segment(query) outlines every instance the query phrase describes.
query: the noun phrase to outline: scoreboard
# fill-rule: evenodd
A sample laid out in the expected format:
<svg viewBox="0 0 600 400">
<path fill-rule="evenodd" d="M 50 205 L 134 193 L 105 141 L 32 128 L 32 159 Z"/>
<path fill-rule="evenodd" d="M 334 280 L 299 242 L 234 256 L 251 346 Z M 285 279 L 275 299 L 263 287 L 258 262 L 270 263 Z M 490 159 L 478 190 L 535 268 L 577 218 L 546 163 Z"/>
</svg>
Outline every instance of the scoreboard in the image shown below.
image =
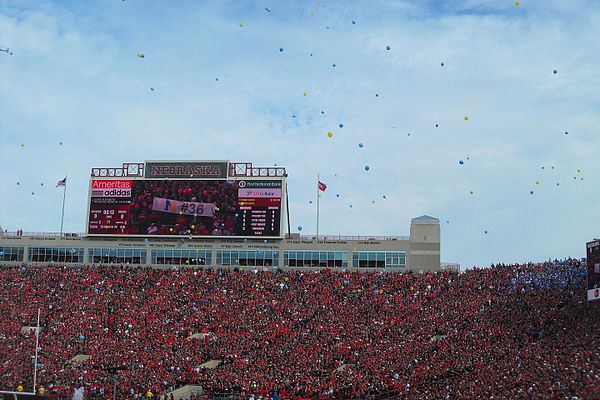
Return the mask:
<svg viewBox="0 0 600 400">
<path fill-rule="evenodd" d="M 191 166 L 162 168 L 157 169 L 156 178 L 147 174 L 143 177 L 92 177 L 89 190 L 89 206 L 87 232 L 88 236 L 146 236 L 217 237 L 241 237 L 282 238 L 282 216 L 284 200 L 284 177 L 230 177 L 205 162 L 199 167 L 195 164 Z M 219 178 L 213 179 L 204 175 L 214 172 Z M 181 174 L 186 168 L 197 173 Z M 171 179 L 171 170 L 178 174 Z"/>
<path fill-rule="evenodd" d="M 587 243 L 587 292 L 587 300 L 600 300 L 600 240 L 594 240 L 594 241 Z"/>
</svg>

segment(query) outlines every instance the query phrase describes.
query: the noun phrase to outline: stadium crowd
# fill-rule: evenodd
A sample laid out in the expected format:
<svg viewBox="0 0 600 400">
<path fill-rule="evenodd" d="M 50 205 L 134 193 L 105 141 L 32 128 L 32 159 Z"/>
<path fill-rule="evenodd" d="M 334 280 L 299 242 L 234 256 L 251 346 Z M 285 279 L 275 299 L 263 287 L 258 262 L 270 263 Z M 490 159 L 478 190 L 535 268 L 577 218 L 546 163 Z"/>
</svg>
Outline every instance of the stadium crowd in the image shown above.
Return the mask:
<svg viewBox="0 0 600 400">
<path fill-rule="evenodd" d="M 365 398 L 442 399 L 486 398 L 583 399 L 599 398 L 600 386 L 600 302 L 586 302 L 584 293 L 585 267 L 577 259 L 532 264 L 500 265 L 458 273 L 446 271 L 424 274 L 371 272 L 196 269 L 188 268 L 154 269 L 125 266 L 22 265 L 0 267 L 0 388 L 11 390 L 19 386 L 31 391 L 35 336 L 21 333 L 22 326 L 35 326 L 39 307 L 42 329 L 39 340 L 38 383 L 51 394 L 66 394 L 83 383 L 87 400 L 112 398 L 112 376 L 108 368 L 125 367 L 118 374 L 119 399 L 159 397 L 171 387 L 199 383 L 208 392 L 237 392 L 241 398 L 300 399 Z M 223 361 L 214 369 L 201 367 L 209 360 Z M 70 362 L 79 354 L 92 356 L 86 362 Z"/>
</svg>

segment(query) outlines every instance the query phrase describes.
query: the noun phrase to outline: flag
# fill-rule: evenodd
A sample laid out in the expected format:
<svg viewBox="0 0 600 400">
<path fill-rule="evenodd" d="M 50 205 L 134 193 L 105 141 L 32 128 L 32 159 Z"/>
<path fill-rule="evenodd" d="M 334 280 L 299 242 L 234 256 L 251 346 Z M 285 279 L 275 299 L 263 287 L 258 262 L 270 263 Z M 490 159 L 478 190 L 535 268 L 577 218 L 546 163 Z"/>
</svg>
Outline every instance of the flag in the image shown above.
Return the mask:
<svg viewBox="0 0 600 400">
<path fill-rule="evenodd" d="M 319 180 L 318 183 L 318 189 L 321 191 L 325 191 L 327 187 L 327 185 Z"/>
<path fill-rule="evenodd" d="M 62 180 L 59 180 L 57 183 L 56 187 L 66 187 L 66 182 L 67 178 L 66 177 Z"/>
</svg>

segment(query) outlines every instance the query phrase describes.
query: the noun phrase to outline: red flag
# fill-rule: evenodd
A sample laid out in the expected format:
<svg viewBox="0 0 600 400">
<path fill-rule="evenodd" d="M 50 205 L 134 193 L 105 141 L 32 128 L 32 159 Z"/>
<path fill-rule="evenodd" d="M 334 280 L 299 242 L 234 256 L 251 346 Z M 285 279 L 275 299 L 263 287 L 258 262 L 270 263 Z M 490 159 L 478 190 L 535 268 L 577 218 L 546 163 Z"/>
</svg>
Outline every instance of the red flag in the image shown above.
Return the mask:
<svg viewBox="0 0 600 400">
<path fill-rule="evenodd" d="M 318 189 L 321 191 L 325 191 L 327 187 L 328 186 L 324 183 L 320 181 L 318 181 Z"/>
</svg>

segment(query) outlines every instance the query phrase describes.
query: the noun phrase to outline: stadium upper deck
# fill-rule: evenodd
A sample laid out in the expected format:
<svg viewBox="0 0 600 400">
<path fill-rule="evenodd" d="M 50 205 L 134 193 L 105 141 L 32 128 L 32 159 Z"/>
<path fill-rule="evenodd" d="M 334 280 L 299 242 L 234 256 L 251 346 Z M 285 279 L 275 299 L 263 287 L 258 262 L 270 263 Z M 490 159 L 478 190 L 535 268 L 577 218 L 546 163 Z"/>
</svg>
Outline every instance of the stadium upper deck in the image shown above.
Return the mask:
<svg viewBox="0 0 600 400">
<path fill-rule="evenodd" d="M 125 163 L 119 168 L 93 168 L 91 172 L 86 234 L 13 233 L 3 232 L 0 238 L 0 261 L 17 262 L 102 263 L 118 264 L 127 263 L 145 265 L 192 265 L 246 267 L 292 267 L 384 268 L 388 270 L 430 271 L 440 268 L 440 220 L 426 215 L 411 220 L 410 236 L 379 237 L 337 236 L 326 235 L 300 236 L 285 229 L 287 210 L 286 167 L 255 167 L 251 164 L 225 161 L 147 161 L 143 163 Z"/>
</svg>

